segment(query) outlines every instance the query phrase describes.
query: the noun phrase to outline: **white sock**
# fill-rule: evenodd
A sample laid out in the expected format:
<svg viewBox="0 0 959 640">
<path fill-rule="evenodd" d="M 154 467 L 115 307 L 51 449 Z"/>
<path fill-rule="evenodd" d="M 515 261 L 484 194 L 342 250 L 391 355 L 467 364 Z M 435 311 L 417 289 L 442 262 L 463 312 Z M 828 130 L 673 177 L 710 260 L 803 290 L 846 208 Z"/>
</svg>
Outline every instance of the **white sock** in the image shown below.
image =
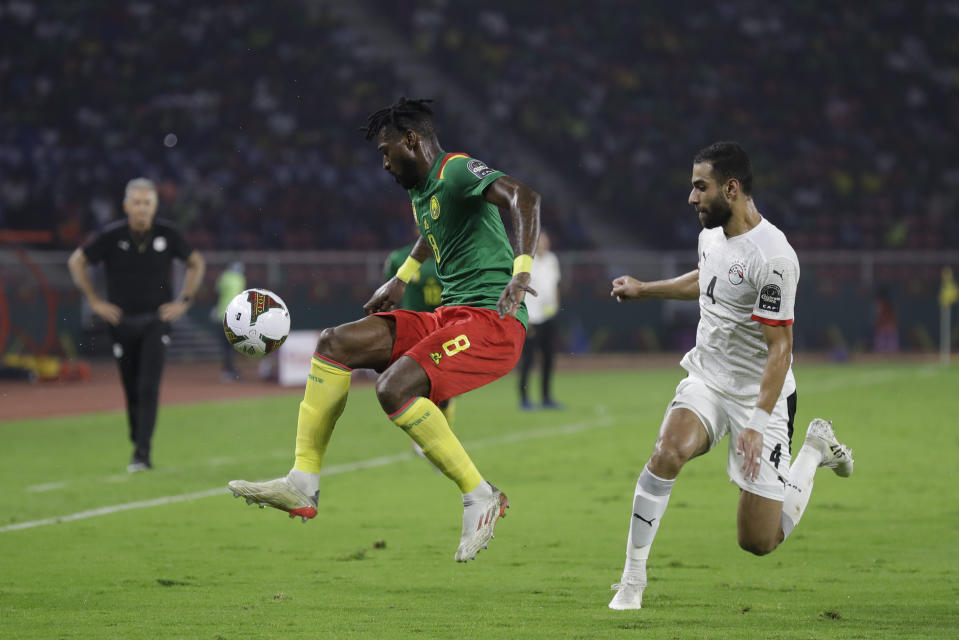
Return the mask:
<svg viewBox="0 0 959 640">
<path fill-rule="evenodd" d="M 633 509 L 630 516 L 629 534 L 627 539 L 626 558 L 623 574 L 623 580 L 630 578 L 645 583 L 646 577 L 646 564 L 652 543 L 668 503 L 672 487 L 675 481 L 660 478 L 644 467 L 637 482 L 634 495 Z"/>
<path fill-rule="evenodd" d="M 803 446 L 790 468 L 789 481 L 786 486 L 781 522 L 784 534 L 784 539 L 788 537 L 799 522 L 808 504 L 813 489 L 814 477 L 822 459 L 822 454 L 818 449 Z"/>
<path fill-rule="evenodd" d="M 314 496 L 319 490 L 319 482 L 320 474 L 311 473 L 292 468 L 286 478 L 296 487 L 308 496 Z"/>
</svg>

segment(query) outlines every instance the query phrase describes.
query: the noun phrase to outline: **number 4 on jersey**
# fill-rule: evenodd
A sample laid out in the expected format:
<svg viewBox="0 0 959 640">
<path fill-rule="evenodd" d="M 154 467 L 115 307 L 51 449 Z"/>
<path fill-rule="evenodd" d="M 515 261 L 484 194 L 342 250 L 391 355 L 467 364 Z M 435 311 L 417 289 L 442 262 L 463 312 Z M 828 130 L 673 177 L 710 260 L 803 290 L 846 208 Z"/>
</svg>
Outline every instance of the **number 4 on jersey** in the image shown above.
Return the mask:
<svg viewBox="0 0 959 640">
<path fill-rule="evenodd" d="M 706 291 L 706 295 L 710 297 L 714 305 L 716 301 L 714 295 L 714 291 L 717 280 L 717 276 L 713 276 L 710 282 L 707 287 Z"/>
</svg>

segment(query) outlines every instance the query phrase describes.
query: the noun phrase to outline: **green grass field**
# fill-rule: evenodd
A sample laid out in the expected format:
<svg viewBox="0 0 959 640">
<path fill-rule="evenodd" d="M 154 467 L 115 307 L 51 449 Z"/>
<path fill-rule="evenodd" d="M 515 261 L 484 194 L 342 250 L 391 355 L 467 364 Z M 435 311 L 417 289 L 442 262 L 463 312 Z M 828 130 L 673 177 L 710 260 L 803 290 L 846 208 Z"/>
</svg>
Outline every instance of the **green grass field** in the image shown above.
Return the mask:
<svg viewBox="0 0 959 640">
<path fill-rule="evenodd" d="M 761 559 L 737 549 L 735 526 L 737 491 L 725 476 L 725 447 L 689 464 L 678 481 L 652 553 L 643 611 L 609 611 L 610 586 L 620 575 L 634 483 L 653 442 L 665 406 L 682 374 L 678 368 L 561 374 L 555 386 L 566 411 L 518 412 L 513 376 L 461 398 L 456 429 L 484 475 L 507 492 L 513 505 L 488 550 L 466 565 L 453 562 L 462 511 L 455 486 L 410 453 L 407 438 L 380 413 L 370 387 L 355 388 L 332 440 L 317 518 L 304 525 L 275 510 L 250 507 L 229 495 L 224 484 L 232 478 L 264 479 L 285 473 L 291 464 L 298 396 L 162 408 L 155 447 L 156 471 L 129 476 L 123 470 L 129 454 L 120 413 L 0 423 L 0 638 L 204 638 L 933 638 L 956 637 L 959 618 L 959 509 L 955 496 L 959 435 L 955 428 L 959 369 L 891 366 L 798 366 L 799 406 L 794 454 L 811 417 L 832 417 L 839 437 L 855 450 L 856 472 L 850 480 L 822 471 L 804 519 L 786 545 Z M 74 513 L 91 517 L 51 523 Z"/>
</svg>

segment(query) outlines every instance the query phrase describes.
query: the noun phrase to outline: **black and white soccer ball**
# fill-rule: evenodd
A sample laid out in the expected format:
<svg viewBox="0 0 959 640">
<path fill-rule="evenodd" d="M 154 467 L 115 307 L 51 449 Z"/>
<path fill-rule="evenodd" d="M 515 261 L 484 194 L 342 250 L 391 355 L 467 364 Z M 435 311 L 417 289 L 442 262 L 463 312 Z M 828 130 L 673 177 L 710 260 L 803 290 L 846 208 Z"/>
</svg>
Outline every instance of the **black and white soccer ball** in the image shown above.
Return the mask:
<svg viewBox="0 0 959 640">
<path fill-rule="evenodd" d="M 248 289 L 234 297 L 227 306 L 223 318 L 223 326 L 226 337 L 236 350 L 245 355 L 256 358 L 271 353 L 279 348 L 287 338 L 291 327 L 291 319 L 287 306 L 276 293 L 263 289 Z"/>
</svg>

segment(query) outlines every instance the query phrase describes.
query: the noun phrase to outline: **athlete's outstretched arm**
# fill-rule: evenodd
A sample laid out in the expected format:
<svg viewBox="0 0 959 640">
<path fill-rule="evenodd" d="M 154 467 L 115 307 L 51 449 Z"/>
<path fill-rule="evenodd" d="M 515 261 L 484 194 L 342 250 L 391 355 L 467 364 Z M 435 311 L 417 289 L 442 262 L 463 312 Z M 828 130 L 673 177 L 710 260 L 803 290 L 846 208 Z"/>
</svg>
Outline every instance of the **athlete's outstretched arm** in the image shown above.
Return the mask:
<svg viewBox="0 0 959 640">
<path fill-rule="evenodd" d="M 403 298 L 407 282 L 394 275 L 377 289 L 371 298 L 364 306 L 364 310 L 369 314 L 393 310 Z M 431 249 L 424 239 L 420 235 L 408 257 L 420 264 L 431 256 Z"/>
<path fill-rule="evenodd" d="M 641 281 L 627 275 L 622 276 L 613 280 L 611 294 L 619 302 L 630 300 L 661 299 L 695 300 L 700 294 L 698 281 L 699 273 L 697 269 L 683 275 L 670 279 L 649 282 Z"/>
<path fill-rule="evenodd" d="M 525 184 L 509 176 L 502 176 L 490 184 L 484 191 L 484 199 L 502 209 L 508 210 L 517 245 L 516 254 L 534 256 L 540 228 L 540 210 L 541 196 Z M 516 314 L 527 292 L 537 295 L 529 285 L 531 276 L 527 271 L 515 274 L 499 298 L 497 309 L 501 317 Z"/>
</svg>

